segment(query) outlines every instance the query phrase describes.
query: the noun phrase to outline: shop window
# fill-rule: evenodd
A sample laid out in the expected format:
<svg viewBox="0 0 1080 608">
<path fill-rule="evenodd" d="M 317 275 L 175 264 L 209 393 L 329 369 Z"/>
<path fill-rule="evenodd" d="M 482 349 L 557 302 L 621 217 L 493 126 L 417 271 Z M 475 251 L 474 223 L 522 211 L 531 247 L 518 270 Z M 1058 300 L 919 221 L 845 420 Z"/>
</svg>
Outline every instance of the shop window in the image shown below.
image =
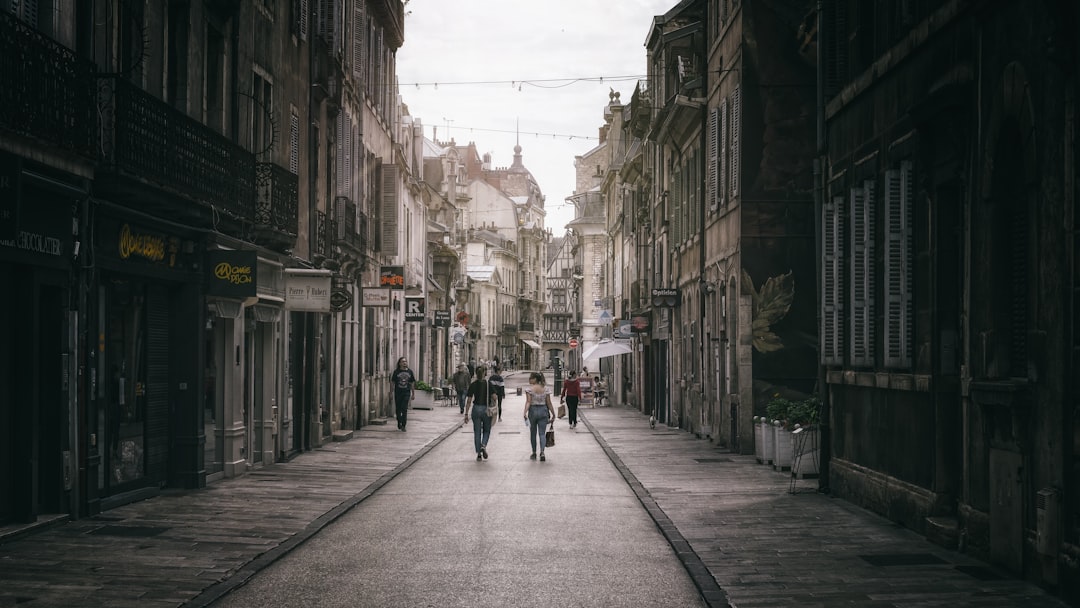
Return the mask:
<svg viewBox="0 0 1080 608">
<path fill-rule="evenodd" d="M 147 366 L 146 345 L 147 326 L 146 319 L 146 294 L 145 285 L 124 280 L 114 280 L 107 286 L 106 303 L 105 359 L 108 372 L 106 417 L 108 442 L 108 472 L 110 487 L 140 480 L 146 475 L 145 435 Z"/>
</svg>

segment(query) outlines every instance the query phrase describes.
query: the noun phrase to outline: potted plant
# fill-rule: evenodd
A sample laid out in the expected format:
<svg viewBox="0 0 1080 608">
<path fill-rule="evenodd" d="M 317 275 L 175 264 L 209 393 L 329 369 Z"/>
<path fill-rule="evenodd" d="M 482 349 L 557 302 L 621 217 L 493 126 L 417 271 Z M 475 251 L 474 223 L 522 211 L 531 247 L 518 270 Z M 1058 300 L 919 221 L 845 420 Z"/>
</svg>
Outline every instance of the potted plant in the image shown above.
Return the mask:
<svg viewBox="0 0 1080 608">
<path fill-rule="evenodd" d="M 433 387 L 428 383 L 422 380 L 417 380 L 414 385 L 415 391 L 412 407 L 417 408 L 425 408 L 430 409 L 434 404 L 434 400 Z"/>
<path fill-rule="evenodd" d="M 772 465 L 774 470 L 781 471 L 789 470 L 792 463 L 792 440 L 790 431 L 787 427 L 789 415 L 792 405 L 791 401 L 782 397 L 776 396 L 767 404 L 766 411 L 767 422 L 773 427 L 764 429 L 767 435 L 772 430 L 773 440 Z"/>
</svg>

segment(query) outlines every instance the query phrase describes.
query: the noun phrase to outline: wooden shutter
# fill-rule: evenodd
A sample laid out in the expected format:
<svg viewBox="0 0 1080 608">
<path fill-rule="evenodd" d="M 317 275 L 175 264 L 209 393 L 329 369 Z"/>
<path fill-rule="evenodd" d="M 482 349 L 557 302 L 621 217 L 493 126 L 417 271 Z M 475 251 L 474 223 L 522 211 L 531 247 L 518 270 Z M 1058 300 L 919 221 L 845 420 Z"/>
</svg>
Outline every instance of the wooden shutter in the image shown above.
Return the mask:
<svg viewBox="0 0 1080 608">
<path fill-rule="evenodd" d="M 669 196 L 671 200 L 671 216 L 672 220 L 671 229 L 673 241 L 676 245 L 681 244 L 682 240 L 682 209 L 683 181 L 682 168 L 676 168 L 673 178 L 673 185 L 670 191 Z"/>
<path fill-rule="evenodd" d="M 874 250 L 873 230 L 874 226 L 874 182 L 866 181 L 863 186 L 854 188 L 851 192 L 852 234 L 851 255 L 851 364 L 861 366 L 873 366 L 874 326 L 873 262 Z"/>
<path fill-rule="evenodd" d="M 739 190 L 740 141 L 741 123 L 740 116 L 741 112 L 740 89 L 736 88 L 732 93 L 731 100 L 731 123 L 730 128 L 731 136 L 730 159 L 731 166 L 730 177 L 730 191 L 733 199 L 738 196 Z"/>
<path fill-rule="evenodd" d="M 162 481 L 166 479 L 169 456 L 170 400 L 170 323 L 175 314 L 169 292 L 162 284 L 151 284 L 147 290 L 146 320 L 147 324 L 147 368 L 145 396 L 146 404 L 145 447 L 146 476 L 148 480 Z"/>
<path fill-rule="evenodd" d="M 366 42 L 366 28 L 364 10 L 365 2 L 361 0 L 354 0 L 352 35 L 352 64 L 354 77 L 358 80 L 363 79 L 364 69 L 364 49 Z"/>
<path fill-rule="evenodd" d="M 309 9 L 309 0 L 299 0 L 299 11 L 298 22 L 299 36 L 301 40 L 307 40 L 308 31 Z"/>
<path fill-rule="evenodd" d="M 719 138 L 718 181 L 719 204 L 726 204 L 728 199 L 727 190 L 727 164 L 729 156 L 727 148 L 728 144 L 728 101 L 726 98 L 721 101 L 720 112 Z"/>
<path fill-rule="evenodd" d="M 912 282 L 911 250 L 912 164 L 904 161 L 899 170 L 887 171 L 885 175 L 886 197 L 886 241 L 884 253 L 884 283 L 885 291 L 884 332 L 885 366 L 896 368 L 911 367 L 912 315 L 911 288 Z"/>
<path fill-rule="evenodd" d="M 335 160 L 336 182 L 335 195 L 339 196 L 343 195 L 344 186 L 345 162 L 344 140 L 345 122 L 345 111 L 340 111 L 337 115 L 335 120 L 336 156 Z"/>
<path fill-rule="evenodd" d="M 380 253 L 387 256 L 396 256 L 398 248 L 398 194 L 399 168 L 393 164 L 383 164 L 381 171 L 382 175 L 381 184 L 381 202 Z"/>
<path fill-rule="evenodd" d="M 290 117 L 290 128 L 289 143 L 290 147 L 289 156 L 289 169 L 294 175 L 298 175 L 299 171 L 299 156 L 300 134 L 300 121 L 299 116 L 295 108 L 292 107 Z"/>
<path fill-rule="evenodd" d="M 821 342 L 822 362 L 826 365 L 843 365 L 843 312 L 844 308 L 843 287 L 843 252 L 845 217 L 844 210 L 844 197 L 838 196 L 825 202 L 822 226 L 822 253 L 823 257 L 822 270 L 822 304 L 823 316 Z"/>
<path fill-rule="evenodd" d="M 718 207 L 718 166 L 719 144 L 719 107 L 710 109 L 708 119 L 707 160 L 706 191 L 706 203 L 711 211 Z"/>
</svg>

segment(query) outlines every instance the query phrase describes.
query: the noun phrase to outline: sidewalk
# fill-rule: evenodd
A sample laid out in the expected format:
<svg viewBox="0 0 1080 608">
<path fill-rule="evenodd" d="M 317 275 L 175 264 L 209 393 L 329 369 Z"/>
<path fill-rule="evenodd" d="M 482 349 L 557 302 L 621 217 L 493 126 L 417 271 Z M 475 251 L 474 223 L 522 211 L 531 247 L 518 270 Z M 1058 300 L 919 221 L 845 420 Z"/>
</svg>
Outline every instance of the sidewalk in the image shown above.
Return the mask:
<svg viewBox="0 0 1080 608">
<path fill-rule="evenodd" d="M 790 476 L 756 463 L 753 456 L 734 455 L 682 431 L 661 427 L 650 429 L 647 416 L 618 406 L 580 409 L 582 425 L 590 430 L 664 534 L 711 606 L 842 606 L 1061 607 L 1066 605 L 1034 586 L 1001 574 L 986 564 L 932 544 L 920 536 L 846 502 L 816 493 L 817 480 L 799 481 L 790 494 Z M 202 490 L 166 491 L 162 496 L 111 510 L 92 518 L 57 525 L 0 545 L 0 606 L 205 606 L 237 586 L 342 515 L 462 427 L 457 407 L 412 410 L 406 434 L 391 424 L 366 426 L 348 442 L 332 443 L 289 461 L 254 470 L 243 477 L 219 481 Z"/>
</svg>

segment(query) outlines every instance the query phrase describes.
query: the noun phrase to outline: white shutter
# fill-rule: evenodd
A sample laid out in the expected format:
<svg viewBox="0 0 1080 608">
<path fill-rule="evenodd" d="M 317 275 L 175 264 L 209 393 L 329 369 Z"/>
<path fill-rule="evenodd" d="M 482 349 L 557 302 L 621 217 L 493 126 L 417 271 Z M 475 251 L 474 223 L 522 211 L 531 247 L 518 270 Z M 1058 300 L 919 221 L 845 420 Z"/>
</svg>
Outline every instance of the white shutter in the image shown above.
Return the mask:
<svg viewBox="0 0 1080 608">
<path fill-rule="evenodd" d="M 395 256 L 398 252 L 398 212 L 399 208 L 398 199 L 399 168 L 394 164 L 382 164 L 382 178 L 381 182 L 380 253 L 387 256 Z"/>
<path fill-rule="evenodd" d="M 733 199 L 738 196 L 740 176 L 739 172 L 740 166 L 740 152 L 741 112 L 740 89 L 736 88 L 732 93 L 731 100 L 732 105 L 731 114 L 731 146 L 730 150 L 731 158 L 731 164 L 730 181 L 731 187 L 730 191 Z"/>
<path fill-rule="evenodd" d="M 852 234 L 851 269 L 851 364 L 859 366 L 873 366 L 874 333 L 873 254 L 874 246 L 873 236 L 874 220 L 874 182 L 866 181 L 861 188 L 856 186 L 851 192 Z"/>
<path fill-rule="evenodd" d="M 823 257 L 822 270 L 822 306 L 823 314 L 821 343 L 822 363 L 826 365 L 843 365 L 843 283 L 843 250 L 845 217 L 844 210 L 844 197 L 837 196 L 824 204 L 824 216 L 822 224 L 822 253 Z"/>
<path fill-rule="evenodd" d="M 726 177 L 729 154 L 727 149 L 728 143 L 728 101 L 726 98 L 721 101 L 720 112 L 720 124 L 719 128 L 720 132 L 718 168 L 718 184 L 719 202 L 721 205 L 726 204 L 728 197 L 727 182 Z"/>
<path fill-rule="evenodd" d="M 712 108 L 709 112 L 708 120 L 707 161 L 706 190 L 706 204 L 710 210 L 715 210 L 718 205 L 718 162 L 719 140 L 719 108 Z"/>
<path fill-rule="evenodd" d="M 335 127 L 336 141 L 336 156 L 335 160 L 336 180 L 336 186 L 335 195 L 340 196 L 344 194 L 345 172 L 346 172 L 345 163 L 346 155 L 345 148 L 346 112 L 342 111 L 337 114 Z"/>
<path fill-rule="evenodd" d="M 366 38 L 366 28 L 364 12 L 365 1 L 361 0 L 354 0 L 352 38 L 352 64 L 354 77 L 358 80 L 363 79 L 364 69 L 364 50 Z"/>
<path fill-rule="evenodd" d="M 884 253 L 885 320 L 884 325 L 885 366 L 896 368 L 911 367 L 912 315 L 911 288 L 912 282 L 911 252 L 912 166 L 910 162 L 904 161 L 900 169 L 886 172 L 886 245 Z"/>
<path fill-rule="evenodd" d="M 683 177 L 681 168 L 676 168 L 673 178 L 673 185 L 669 194 L 670 199 L 672 203 L 671 208 L 672 223 L 671 228 L 673 242 L 677 245 L 682 243 L 682 195 Z"/>
</svg>

